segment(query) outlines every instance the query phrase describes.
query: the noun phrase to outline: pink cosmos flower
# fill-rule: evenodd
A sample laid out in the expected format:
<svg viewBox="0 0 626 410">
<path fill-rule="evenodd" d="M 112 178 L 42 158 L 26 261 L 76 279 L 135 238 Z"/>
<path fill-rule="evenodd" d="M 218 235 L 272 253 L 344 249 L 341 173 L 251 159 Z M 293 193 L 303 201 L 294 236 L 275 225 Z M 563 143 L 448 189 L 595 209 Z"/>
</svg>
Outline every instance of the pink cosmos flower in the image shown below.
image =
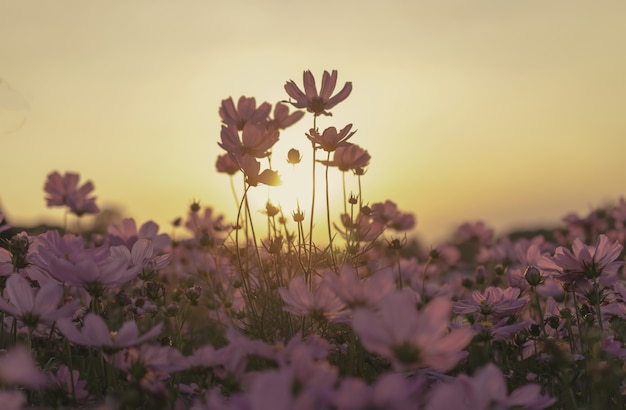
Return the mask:
<svg viewBox="0 0 626 410">
<path fill-rule="evenodd" d="M 86 401 L 89 396 L 89 393 L 86 389 L 87 381 L 79 379 L 80 374 L 78 370 L 70 370 L 66 365 L 60 365 L 56 373 L 57 374 L 50 375 L 50 383 L 57 386 L 65 392 L 68 398 L 72 398 L 72 392 L 74 389 L 74 397 L 77 402 L 82 403 Z"/>
<path fill-rule="evenodd" d="M 473 338 L 473 331 L 468 328 L 459 328 L 449 331 L 449 319 L 451 311 L 451 302 L 443 298 L 434 299 L 419 312 L 416 308 L 416 294 L 406 288 L 400 291 L 389 294 L 379 304 L 380 312 L 374 312 L 362 309 L 355 311 L 352 326 L 366 349 L 389 359 L 396 370 L 401 371 L 427 367 L 439 371 L 447 371 L 454 367 L 464 355 L 463 350 Z"/>
<path fill-rule="evenodd" d="M 219 155 L 216 161 L 216 168 L 217 172 L 221 173 L 225 173 L 229 175 L 235 175 L 239 170 L 239 166 L 230 154 L 226 153 L 227 154 Z"/>
<path fill-rule="evenodd" d="M 506 289 L 502 289 L 497 287 L 487 287 L 483 293 L 475 290 L 472 294 L 472 298 L 453 303 L 453 309 L 456 314 L 471 314 L 478 315 L 482 317 L 490 317 L 496 319 L 518 315 L 527 305 L 530 302 L 527 296 L 520 297 L 520 289 L 510 287 Z"/>
<path fill-rule="evenodd" d="M 256 186 L 259 184 L 264 184 L 270 186 L 276 186 L 281 184 L 281 180 L 278 172 L 270 169 L 266 169 L 261 172 L 260 170 L 261 164 L 253 156 L 245 155 L 238 159 L 240 168 L 246 177 L 246 182 L 251 186 Z"/>
<path fill-rule="evenodd" d="M 370 216 L 362 212 L 360 212 L 353 222 L 349 214 L 342 214 L 340 217 L 343 225 L 345 229 L 342 229 L 335 225 L 336 228 L 344 239 L 348 240 L 355 243 L 366 242 L 370 242 L 375 240 L 385 231 L 385 224 L 378 220 L 375 220 Z"/>
<path fill-rule="evenodd" d="M 83 239 L 75 235 L 67 234 L 62 237 L 57 231 L 49 231 L 38 236 L 32 246 L 36 249 L 29 257 L 30 261 L 45 271 L 57 281 L 84 288 L 88 288 L 89 292 L 119 287 L 136 277 L 142 267 L 131 265 L 132 257 L 127 247 L 123 245 L 117 246 L 103 246 L 95 248 L 86 248 Z"/>
<path fill-rule="evenodd" d="M 348 145 L 336 147 L 332 161 L 326 161 L 320 160 L 319 162 L 327 166 L 337 167 L 340 171 L 345 172 L 351 170 L 356 171 L 361 170 L 367 166 L 371 158 L 368 152 L 357 145 L 348 143 Z"/>
<path fill-rule="evenodd" d="M 272 106 L 266 102 L 262 103 L 257 109 L 256 105 L 256 101 L 254 97 L 248 98 L 244 96 L 241 96 L 238 101 L 236 109 L 232 97 L 223 100 L 219 109 L 219 114 L 225 124 L 234 126 L 238 130 L 243 130 L 245 125 L 249 123 L 256 124 L 263 124 L 266 122 Z"/>
<path fill-rule="evenodd" d="M 7 313 L 20 320 L 28 327 L 33 328 L 40 324 L 52 325 L 53 322 L 62 318 L 71 317 L 75 311 L 80 301 L 76 300 L 61 306 L 60 306 L 64 293 L 64 289 L 59 285 L 52 282 L 48 282 L 39 289 L 33 288 L 27 280 L 19 274 L 13 274 L 7 279 L 6 286 L 6 294 L 8 301 L 0 298 L 0 310 Z"/>
<path fill-rule="evenodd" d="M 277 289 L 286 304 L 283 309 L 296 315 L 305 316 L 309 316 L 318 319 L 325 318 L 331 320 L 337 320 L 344 316 L 343 310 L 345 305 L 328 286 L 324 281 L 313 291 L 309 290 L 303 276 L 296 276 L 289 281 L 288 289 L 282 288 Z"/>
<path fill-rule="evenodd" d="M 415 218 L 413 214 L 409 213 L 401 213 L 394 201 L 387 200 L 383 203 L 376 203 L 371 206 L 372 214 L 372 218 L 385 224 L 385 226 L 398 231 L 411 230 L 415 225 Z"/>
<path fill-rule="evenodd" d="M 349 96 L 352 90 L 352 82 L 347 82 L 341 90 L 336 95 L 332 96 L 337 80 L 337 71 L 333 69 L 332 74 L 324 70 L 322 81 L 322 85 L 318 95 L 316 87 L 315 80 L 311 72 L 307 70 L 303 73 L 304 92 L 301 91 L 292 79 L 286 83 L 284 87 L 288 95 L 296 101 L 290 103 L 298 108 L 305 108 L 316 116 L 323 115 L 331 115 L 329 110 Z"/>
<path fill-rule="evenodd" d="M 237 129 L 233 126 L 222 126 L 221 135 L 221 142 L 217 142 L 219 146 L 229 153 L 235 155 L 235 157 L 240 157 L 247 154 L 257 158 L 264 158 L 268 156 L 271 149 L 279 139 L 279 133 L 276 129 L 267 128 L 263 125 L 253 124 L 250 123 L 245 125 L 241 133 L 241 139 Z"/>
<path fill-rule="evenodd" d="M 536 384 L 529 384 L 515 390 L 509 395 L 507 389 L 506 380 L 499 368 L 493 364 L 489 364 L 478 371 L 471 377 L 461 374 L 453 383 L 442 383 L 434 387 L 431 399 L 425 410 L 447 410 L 451 409 L 466 410 L 479 410 L 512 409 L 537 410 L 544 409 L 552 405 L 557 400 L 541 394 L 541 387 Z"/>
<path fill-rule="evenodd" d="M 70 342 L 80 345 L 111 349 L 115 350 L 132 346 L 138 345 L 159 335 L 163 324 L 160 323 L 141 336 L 139 336 L 139 330 L 135 321 L 131 320 L 124 323 L 118 331 L 111 331 L 103 318 L 98 315 L 93 313 L 89 313 L 84 317 L 82 329 L 78 330 L 70 318 L 60 319 L 57 323 L 57 327 Z"/>
<path fill-rule="evenodd" d="M 338 147 L 347 146 L 348 144 L 347 140 L 357 131 L 350 132 L 353 124 L 348 124 L 338 132 L 335 127 L 327 127 L 321 135 L 317 130 L 312 128 L 307 136 L 308 139 L 317 146 L 328 152 L 334 152 Z"/>
<path fill-rule="evenodd" d="M 13 385 L 31 388 L 38 388 L 47 384 L 47 378 L 37 367 L 29 351 L 24 346 L 17 346 L 8 351 L 3 351 L 0 355 L 0 384 L 5 385 Z"/>
<path fill-rule="evenodd" d="M 301 119 L 304 115 L 304 111 L 297 111 L 289 114 L 289 107 L 286 105 L 281 103 L 277 103 L 274 109 L 274 118 L 268 122 L 268 126 L 275 129 L 284 129 L 294 124 Z"/>
<path fill-rule="evenodd" d="M 98 213 L 99 209 L 95 203 L 96 197 L 87 197 L 94 188 L 92 181 L 88 181 L 80 187 L 78 185 L 80 177 L 78 173 L 67 172 L 63 176 L 56 171 L 48 175 L 44 188 L 45 192 L 49 195 L 46 199 L 48 207 L 59 206 L 68 206 L 71 212 L 79 216 L 86 214 L 91 214 Z"/>
<path fill-rule="evenodd" d="M 132 383 L 137 383 L 146 391 L 156 394 L 163 394 L 167 391 L 163 381 L 170 377 L 170 373 L 181 371 L 187 369 L 189 365 L 185 357 L 176 349 L 172 347 L 146 344 L 140 344 L 142 345 L 129 347 L 123 351 L 117 352 L 111 357 L 111 361 L 116 368 L 121 370 L 126 373 L 126 380 Z"/>
<path fill-rule="evenodd" d="M 137 225 L 134 218 L 126 218 L 117 224 L 112 224 L 108 226 L 107 230 L 109 237 L 109 243 L 112 245 L 126 245 L 130 250 L 138 239 L 150 239 L 155 252 L 162 252 L 168 249 L 171 245 L 171 240 L 168 234 L 164 233 L 159 234 L 159 225 L 151 220 L 144 223 L 137 230 Z"/>
<path fill-rule="evenodd" d="M 397 410 L 413 410 L 420 408 L 417 404 L 423 394 L 420 394 L 424 379 L 413 381 L 403 374 L 395 373 L 387 373 L 382 375 L 375 381 L 373 385 L 369 385 L 361 379 L 353 378 L 346 378 L 342 380 L 341 384 L 333 396 L 333 406 L 338 410 L 392 409 Z"/>
<path fill-rule="evenodd" d="M 598 238 L 595 246 L 586 246 L 579 238 L 575 239 L 572 245 L 572 251 L 564 247 L 560 247 L 555 250 L 554 256 L 550 257 L 544 256 L 539 263 L 540 267 L 554 274 L 554 279 L 562 283 L 572 283 L 584 280 L 594 280 L 599 278 L 610 281 L 616 279 L 615 275 L 624 262 L 617 260 L 623 250 L 623 246 L 618 242 L 611 243 L 609 239 L 606 235 L 602 234 Z"/>
<path fill-rule="evenodd" d="M 344 303 L 351 308 L 368 306 L 372 307 L 376 306 L 381 299 L 396 288 L 393 275 L 389 270 L 379 271 L 363 279 L 360 279 L 357 272 L 351 264 L 343 264 L 338 275 L 331 271 L 324 274 L 324 281 L 328 286 L 339 298 Z"/>
<path fill-rule="evenodd" d="M 281 365 L 277 371 L 270 370 L 258 373 L 252 380 L 248 395 L 251 410 L 280 409 L 286 410 L 295 409 L 324 409 L 329 408 L 333 387 L 338 377 L 337 369 L 324 360 L 316 361 L 305 355 L 293 356 L 288 365 Z"/>
</svg>

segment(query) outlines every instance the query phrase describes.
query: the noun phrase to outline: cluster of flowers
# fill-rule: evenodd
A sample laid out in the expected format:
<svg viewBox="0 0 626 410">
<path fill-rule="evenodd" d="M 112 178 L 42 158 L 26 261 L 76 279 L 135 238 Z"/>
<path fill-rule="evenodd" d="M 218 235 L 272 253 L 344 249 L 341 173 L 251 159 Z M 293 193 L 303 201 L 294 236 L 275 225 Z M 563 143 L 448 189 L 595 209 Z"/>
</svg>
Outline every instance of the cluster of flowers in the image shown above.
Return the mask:
<svg viewBox="0 0 626 410">
<path fill-rule="evenodd" d="M 583 218 L 570 214 L 563 229 L 518 238 L 498 237 L 483 222 L 463 224 L 449 242 L 427 249 L 406 240 L 405 232 L 415 227 L 415 218 L 389 200 L 368 205 L 359 194 L 345 195 L 338 226 L 327 214 L 330 243 L 323 248 L 313 243 L 313 217 L 298 209 L 290 222 L 280 208 L 268 203 L 264 211 L 268 228 L 263 239 L 258 239 L 245 193 L 259 184 L 274 185 L 279 179 L 269 160 L 280 131 L 304 117 L 302 110 L 290 114 L 287 103 L 312 113 L 314 125 L 306 136 L 312 143 L 313 161 L 361 180 L 371 159 L 368 152 L 350 142 L 352 125 L 318 131 L 316 122 L 351 94 L 351 82 L 333 96 L 338 74 L 325 72 L 319 93 L 311 73 L 304 73 L 304 92 L 291 81 L 284 87 L 292 100 L 273 106 L 265 102 L 257 107 L 254 98 L 225 99 L 219 111 L 223 121 L 220 146 L 227 151 L 217 160 L 217 171 L 243 176 L 245 186 L 237 220 L 229 223 L 209 207 L 192 204 L 186 216 L 172 223 L 187 230 L 183 240 L 161 232 L 157 224 L 126 219 L 88 237 L 54 229 L 34 236 L 0 225 L 8 239 L 0 251 L 0 404 L 7 409 L 33 408 L 234 409 L 424 409 L 428 410 L 471 409 L 626 408 L 626 347 L 626 291 L 622 271 L 626 233 L 626 201 Z M 90 182 L 78 188 L 78 175 L 52 173 L 45 186 L 48 206 L 65 206 L 77 216 L 97 211 Z M 328 153 L 326 160 L 316 161 L 315 152 L 320 149 Z M 292 153 L 288 161 L 298 163 L 299 153 Z M 262 159 L 268 159 L 268 168 L 260 172 Z"/>
</svg>

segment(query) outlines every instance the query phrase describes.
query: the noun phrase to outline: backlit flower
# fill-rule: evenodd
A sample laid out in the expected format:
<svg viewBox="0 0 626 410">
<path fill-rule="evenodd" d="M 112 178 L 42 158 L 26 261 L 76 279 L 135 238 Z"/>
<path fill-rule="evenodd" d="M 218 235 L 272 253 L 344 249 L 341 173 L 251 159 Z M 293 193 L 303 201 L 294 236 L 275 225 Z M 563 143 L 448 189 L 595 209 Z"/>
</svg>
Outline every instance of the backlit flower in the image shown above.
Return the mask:
<svg viewBox="0 0 626 410">
<path fill-rule="evenodd" d="M 614 278 L 620 267 L 625 263 L 617 260 L 624 247 L 617 241 L 611 243 L 608 237 L 602 234 L 598 238 L 595 246 L 586 246 L 579 238 L 575 239 L 572 245 L 572 251 L 564 247 L 560 247 L 555 250 L 554 256 L 551 257 L 543 256 L 539 263 L 539 267 L 554 274 L 554 279 L 562 283 L 570 283 L 582 280 L 594 280 L 598 278 L 610 279 Z"/>
<path fill-rule="evenodd" d="M 345 305 L 329 287 L 324 281 L 312 291 L 308 288 L 303 276 L 297 276 L 289 281 L 288 288 L 279 288 L 278 290 L 285 303 L 284 310 L 300 316 L 309 316 L 317 319 L 326 318 L 330 320 L 335 320 L 344 316 L 342 312 Z"/>
<path fill-rule="evenodd" d="M 323 115 L 332 115 L 328 111 L 340 102 L 346 99 L 352 91 L 352 82 L 347 82 L 341 90 L 336 95 L 332 96 L 337 80 L 337 71 L 333 69 L 332 74 L 324 70 L 322 81 L 322 85 L 319 94 L 316 88 L 315 80 L 312 73 L 308 70 L 303 73 L 304 92 L 291 80 L 286 83 L 284 88 L 289 96 L 295 100 L 292 104 L 298 108 L 305 108 L 316 116 Z"/>
<path fill-rule="evenodd" d="M 506 289 L 502 289 L 497 287 L 487 287 L 484 292 L 474 291 L 471 299 L 462 300 L 453 304 L 454 312 L 460 314 L 475 314 L 484 317 L 491 317 L 497 319 L 505 317 L 518 315 L 527 305 L 529 301 L 527 296 L 520 297 L 520 289 L 510 287 Z"/>
<path fill-rule="evenodd" d="M 322 149 L 328 152 L 333 152 L 339 147 L 348 145 L 347 140 L 357 131 L 349 132 L 353 124 L 347 124 L 339 133 L 335 127 L 330 127 L 325 129 L 321 135 L 316 129 L 310 129 L 310 134 L 307 134 L 307 138 Z"/>
<path fill-rule="evenodd" d="M 266 102 L 262 103 L 257 109 L 256 105 L 256 101 L 254 97 L 249 97 L 241 96 L 238 101 L 236 108 L 232 98 L 233 97 L 223 100 L 219 109 L 219 114 L 225 124 L 229 125 L 233 125 L 236 129 L 241 131 L 247 123 L 258 124 L 263 124 L 266 122 L 272 106 Z"/>
<path fill-rule="evenodd" d="M 272 129 L 267 129 L 264 125 L 252 124 L 245 124 L 240 138 L 238 130 L 233 126 L 222 126 L 221 135 L 221 141 L 217 144 L 228 152 L 236 157 L 240 157 L 247 154 L 259 158 L 263 158 L 268 156 L 272 147 L 279 140 L 279 131 Z"/>
<path fill-rule="evenodd" d="M 301 119 L 304 115 L 304 111 L 296 111 L 292 113 L 289 113 L 289 107 L 282 103 L 277 103 L 274 110 L 274 118 L 268 121 L 268 127 L 276 129 L 284 129 L 292 125 Z"/>
<path fill-rule="evenodd" d="M 95 203 L 95 197 L 87 197 L 94 188 L 92 181 L 88 181 L 80 187 L 78 185 L 80 177 L 78 173 L 67 172 L 63 176 L 56 171 L 48 175 L 44 188 L 45 192 L 49 195 L 45 198 L 48 207 L 61 206 L 68 206 L 71 212 L 79 216 L 86 214 L 98 213 L 99 209 Z"/>
<path fill-rule="evenodd" d="M 321 160 L 318 162 L 328 166 L 336 166 L 341 171 L 346 172 L 344 171 L 363 169 L 368 165 L 371 158 L 368 152 L 357 145 L 349 143 L 343 146 L 339 146 L 334 152 L 334 155 L 332 161 L 325 161 Z"/>
<path fill-rule="evenodd" d="M 239 167 L 237 163 L 230 154 L 226 153 L 227 154 L 219 155 L 216 161 L 216 168 L 217 172 L 224 173 L 230 175 L 234 175 L 239 171 Z"/>
<path fill-rule="evenodd" d="M 366 349 L 389 359 L 396 370 L 400 371 L 426 367 L 439 371 L 447 371 L 454 367 L 463 356 L 463 350 L 473 338 L 473 331 L 466 327 L 449 330 L 449 318 L 451 311 L 451 302 L 443 298 L 434 299 L 419 312 L 416 307 L 416 296 L 412 291 L 406 289 L 386 295 L 379 304 L 380 311 L 376 312 L 360 309 L 354 312 L 353 328 Z"/>
<path fill-rule="evenodd" d="M 261 172 L 260 169 L 260 163 L 253 157 L 249 155 L 245 155 L 238 159 L 240 167 L 246 178 L 246 182 L 251 186 L 256 186 L 259 184 L 264 184 L 270 186 L 276 186 L 281 184 L 281 181 L 277 171 L 266 169 Z"/>
</svg>

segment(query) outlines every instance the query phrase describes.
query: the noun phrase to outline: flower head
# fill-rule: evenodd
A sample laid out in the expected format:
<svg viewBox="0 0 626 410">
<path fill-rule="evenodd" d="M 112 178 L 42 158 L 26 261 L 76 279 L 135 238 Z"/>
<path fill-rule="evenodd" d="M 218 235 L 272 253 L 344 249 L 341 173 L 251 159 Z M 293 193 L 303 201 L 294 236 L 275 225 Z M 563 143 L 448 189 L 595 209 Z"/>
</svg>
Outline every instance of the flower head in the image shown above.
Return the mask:
<svg viewBox="0 0 626 410">
<path fill-rule="evenodd" d="M 102 317 L 93 313 L 88 313 L 83 320 L 83 326 L 79 331 L 75 326 L 71 320 L 66 318 L 58 321 L 57 325 L 59 329 L 67 338 L 70 342 L 81 345 L 103 348 L 118 349 L 138 345 L 159 335 L 162 327 L 162 323 L 157 325 L 141 336 L 139 336 L 139 330 L 135 321 L 131 320 L 124 323 L 118 331 L 111 331 Z"/>
<path fill-rule="evenodd" d="M 0 297 L 0 310 L 9 314 L 19 319 L 26 325 L 33 328 L 41 323 L 49 324 L 63 317 L 71 317 L 80 301 L 76 300 L 61 307 L 59 307 L 63 297 L 64 291 L 61 286 L 53 282 L 49 282 L 45 284 L 39 289 L 32 288 L 28 280 L 19 274 L 13 274 L 7 279 L 6 286 L 6 294 L 8 297 L 8 302 Z"/>
<path fill-rule="evenodd" d="M 443 298 L 434 299 L 420 313 L 416 308 L 416 295 L 407 289 L 389 294 L 379 302 L 380 312 L 373 312 L 361 309 L 354 312 L 353 329 L 360 338 L 364 347 L 389 359 L 396 370 L 407 370 L 426 367 L 439 371 L 447 371 L 454 367 L 463 356 L 463 350 L 473 338 L 473 331 L 468 328 L 459 328 L 449 331 L 449 317 L 451 310 L 451 302 Z"/>
<path fill-rule="evenodd" d="M 345 145 L 337 147 L 334 153 L 333 161 L 325 161 L 321 160 L 318 162 L 328 166 L 336 166 L 339 170 L 344 172 L 351 170 L 355 171 L 362 170 L 368 165 L 371 158 L 368 152 L 357 145 L 349 143 Z"/>
<path fill-rule="evenodd" d="M 539 263 L 539 267 L 555 274 L 554 279 L 562 283 L 572 283 L 583 280 L 593 280 L 598 278 L 609 279 L 613 278 L 620 267 L 625 263 L 617 260 L 624 247 L 618 242 L 611 243 L 608 237 L 602 234 L 598 238 L 595 246 L 586 246 L 578 237 L 572 245 L 572 251 L 564 247 L 560 247 L 556 249 L 553 257 L 543 257 Z"/>
<path fill-rule="evenodd" d="M 257 109 L 256 105 L 256 101 L 254 97 L 249 97 L 241 96 L 238 101 L 236 108 L 232 98 L 233 97 L 223 100 L 219 109 L 219 114 L 224 124 L 235 126 L 236 129 L 241 131 L 247 123 L 258 124 L 263 124 L 266 122 L 272 106 L 266 102 L 262 103 Z"/>
<path fill-rule="evenodd" d="M 350 132 L 353 124 L 347 124 L 339 133 L 335 127 L 330 127 L 325 129 L 321 135 L 317 130 L 313 129 L 310 130 L 310 134 L 307 134 L 307 138 L 312 142 L 327 152 L 333 152 L 339 147 L 346 146 L 348 145 L 347 140 L 357 131 Z"/>
<path fill-rule="evenodd" d="M 48 207 L 61 206 L 68 206 L 71 212 L 79 216 L 86 214 L 91 214 L 98 213 L 99 209 L 95 202 L 96 197 L 87 197 L 94 188 L 93 183 L 89 181 L 79 187 L 78 184 L 80 178 L 78 173 L 67 172 L 63 176 L 56 171 L 48 175 L 44 188 L 45 192 L 49 195 L 45 198 Z"/>
<path fill-rule="evenodd" d="M 332 74 L 327 71 L 323 72 L 322 85 L 318 94 L 313 74 L 308 70 L 303 73 L 304 92 L 291 80 L 286 83 L 284 87 L 288 95 L 296 101 L 290 103 L 298 108 L 305 108 L 316 116 L 322 115 L 331 115 L 329 110 L 349 96 L 352 90 L 352 82 L 347 82 L 341 90 L 335 95 L 331 96 L 335 88 L 337 80 L 337 71 L 333 69 Z"/>
</svg>

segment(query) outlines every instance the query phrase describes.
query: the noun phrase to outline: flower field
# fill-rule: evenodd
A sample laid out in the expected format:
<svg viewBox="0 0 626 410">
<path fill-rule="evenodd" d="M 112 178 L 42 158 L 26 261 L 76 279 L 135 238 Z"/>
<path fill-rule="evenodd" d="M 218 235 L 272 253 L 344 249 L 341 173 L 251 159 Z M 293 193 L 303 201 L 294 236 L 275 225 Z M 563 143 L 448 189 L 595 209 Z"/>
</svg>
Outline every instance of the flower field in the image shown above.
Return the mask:
<svg viewBox="0 0 626 410">
<path fill-rule="evenodd" d="M 354 124 L 332 124 L 332 110 L 351 96 L 352 82 L 337 87 L 338 73 L 324 71 L 319 88 L 311 71 L 304 72 L 303 83 L 285 82 L 286 100 L 273 105 L 247 97 L 223 99 L 218 112 L 222 120 L 216 169 L 229 179 L 237 205 L 236 220 L 228 220 L 211 207 L 192 202 L 185 218 L 176 219 L 169 234 L 155 223 L 127 218 L 109 225 L 104 232 L 72 232 L 63 227 L 34 235 L 0 223 L 0 233 L 6 238 L 0 248 L 0 408 L 175 409 L 332 409 L 341 410 L 408 409 L 440 410 L 569 409 L 626 409 L 626 287 L 623 277 L 626 236 L 626 201 L 583 215 L 566 215 L 561 228 L 530 235 L 497 236 L 484 222 L 465 222 L 449 241 L 426 248 L 410 238 L 417 221 L 411 212 L 400 210 L 392 200 L 362 197 L 372 156 L 358 144 Z M 280 161 L 310 169 L 311 202 L 289 210 L 268 202 L 262 212 L 252 208 L 248 195 L 260 186 L 280 185 L 280 175 L 272 165 Z M 79 173 L 54 171 L 48 175 L 43 189 L 47 206 L 67 209 L 66 220 L 99 213 L 92 181 L 81 183 Z M 293 148 L 286 158 L 272 158 L 272 149 L 285 131 L 298 121 L 310 121 L 311 164 L 302 163 L 302 154 Z M 342 178 L 343 203 L 330 203 L 329 178 Z M 316 178 L 322 177 L 325 188 L 316 193 Z M 346 181 L 359 189 L 347 192 Z"/>
</svg>

